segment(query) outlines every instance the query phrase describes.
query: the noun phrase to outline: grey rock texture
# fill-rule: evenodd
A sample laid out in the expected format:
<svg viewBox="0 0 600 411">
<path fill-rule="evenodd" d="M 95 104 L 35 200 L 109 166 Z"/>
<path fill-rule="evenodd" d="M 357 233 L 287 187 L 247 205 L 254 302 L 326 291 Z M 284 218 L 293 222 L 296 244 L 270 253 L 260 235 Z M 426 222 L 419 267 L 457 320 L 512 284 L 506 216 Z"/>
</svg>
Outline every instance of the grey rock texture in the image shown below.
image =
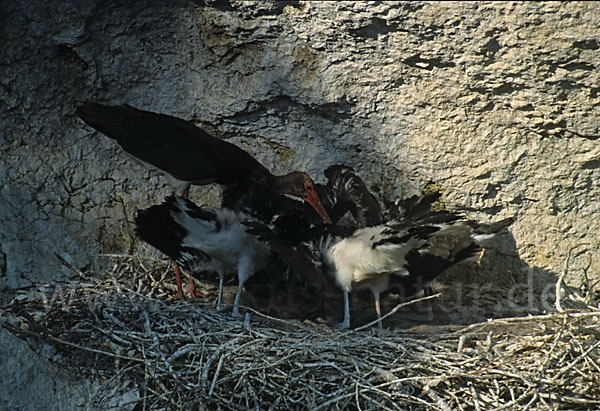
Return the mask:
<svg viewBox="0 0 600 411">
<path fill-rule="evenodd" d="M 4 329 L 0 329 L 0 367 L 3 371 L 3 377 L 0 386 L 1 397 L 0 404 L 0 409 L 33 409 L 42 409 L 41 404 L 62 404 L 65 409 L 75 409 L 82 408 L 85 402 L 83 398 L 77 398 L 76 391 L 73 386 L 69 388 L 61 379 L 54 367 L 37 355 L 27 344 Z"/>
<path fill-rule="evenodd" d="M 134 404 L 140 399 L 138 391 L 121 382 L 118 378 L 108 382 L 92 378 L 83 379 L 77 376 L 68 375 L 58 367 L 47 360 L 43 355 L 58 356 L 50 346 L 40 347 L 41 355 L 37 353 L 24 341 L 16 337 L 0 327 L 0 368 L 2 375 L 0 382 L 0 410 L 57 410 L 132 409 Z"/>
<path fill-rule="evenodd" d="M 446 207 L 465 210 L 479 219 L 494 220 L 515 215 L 518 221 L 511 227 L 520 259 L 537 270 L 553 274 L 562 271 L 570 248 L 583 242 L 586 252 L 573 259 L 574 268 L 586 266 L 589 253 L 595 254 L 589 274 L 600 272 L 600 226 L 596 218 L 600 204 L 600 149 L 598 116 L 600 109 L 600 11 L 595 3 L 325 2 L 158 1 L 119 3 L 91 0 L 54 2 L 6 0 L 0 4 L 0 120 L 2 135 L 0 170 L 0 287 L 13 288 L 72 276 L 56 259 L 55 252 L 78 268 L 101 268 L 110 262 L 97 254 L 139 252 L 129 224 L 136 209 L 159 202 L 168 191 L 163 180 L 153 177 L 125 156 L 108 138 L 93 132 L 74 116 L 75 108 L 84 101 L 124 103 L 189 119 L 250 151 L 275 173 L 302 168 L 322 182 L 322 171 L 331 163 L 344 162 L 356 168 L 382 200 L 415 194 L 431 181 L 443 190 Z M 219 190 L 195 190 L 192 198 L 214 203 Z"/>
<path fill-rule="evenodd" d="M 73 115 L 81 102 L 124 103 L 185 118 L 248 150 L 276 174 L 302 168 L 323 182 L 322 172 L 328 165 L 342 161 L 354 167 L 383 201 L 420 193 L 430 181 L 443 190 L 445 205 L 486 221 L 516 216 L 511 232 L 515 240 L 499 244 L 484 267 L 497 282 L 520 272 L 522 262 L 533 269 L 542 285 L 563 270 L 569 250 L 578 245 L 567 280 L 576 286 L 591 255 L 590 276 L 599 278 L 600 212 L 600 8 L 594 2 L 332 2 L 150 1 L 140 2 L 5 0 L 0 7 L 0 289 L 18 288 L 73 276 L 55 257 L 56 253 L 77 268 L 102 270 L 111 264 L 105 253 L 150 253 L 133 236 L 131 223 L 135 210 L 160 202 L 169 191 L 162 179 L 153 177 L 122 153 L 111 140 L 91 130 Z M 3 384 L 0 407 L 31 409 L 55 401 L 63 409 L 112 405 L 101 401 L 87 404 L 90 389 L 46 375 L 60 375 L 14 337 L 0 329 Z M 218 201 L 218 188 L 193 189 L 192 199 L 209 203 Z"/>
</svg>

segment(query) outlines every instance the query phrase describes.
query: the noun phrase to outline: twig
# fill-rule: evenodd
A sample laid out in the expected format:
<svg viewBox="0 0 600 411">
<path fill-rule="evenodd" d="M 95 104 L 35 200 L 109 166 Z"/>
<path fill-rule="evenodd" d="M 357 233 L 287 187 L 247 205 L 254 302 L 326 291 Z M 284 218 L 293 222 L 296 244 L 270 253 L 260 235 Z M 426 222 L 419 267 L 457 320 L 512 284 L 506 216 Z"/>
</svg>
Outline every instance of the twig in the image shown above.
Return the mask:
<svg viewBox="0 0 600 411">
<path fill-rule="evenodd" d="M 80 345 L 63 340 L 52 336 L 46 335 L 42 335 L 32 332 L 26 330 L 22 330 L 12 326 L 12 325 L 6 323 L 2 324 L 2 325 L 13 333 L 25 335 L 37 338 L 45 339 L 56 343 L 92 353 L 100 354 L 105 356 L 143 363 L 145 363 L 143 359 L 127 356 L 117 354 Z"/>
<path fill-rule="evenodd" d="M 588 271 L 591 266 L 592 262 L 592 253 L 588 254 L 588 262 L 586 266 L 583 270 L 584 282 L 586 289 L 586 294 L 584 300 L 584 301 L 588 306 L 590 304 L 593 296 L 593 289 L 591 285 L 590 280 L 588 275 Z"/>
<path fill-rule="evenodd" d="M 543 315 L 520 317 L 510 317 L 494 319 L 489 319 L 485 322 L 472 324 L 466 327 L 451 333 L 451 335 L 460 335 L 478 328 L 483 328 L 492 325 L 509 325 L 515 323 L 531 322 L 535 323 L 539 323 L 539 321 L 555 319 L 557 318 L 557 314 L 545 314 Z M 600 311 L 593 311 L 589 312 L 565 312 L 561 314 L 570 318 L 576 319 L 596 316 L 600 316 Z"/>
<path fill-rule="evenodd" d="M 71 264 L 67 262 L 64 258 L 57 253 L 55 252 L 54 254 L 56 258 L 60 261 L 60 263 L 72 271 L 77 274 L 82 278 L 87 280 L 88 278 L 89 280 L 89 276 L 87 276 L 80 270 Z"/>
<path fill-rule="evenodd" d="M 442 293 L 437 293 L 432 295 L 431 295 L 412 300 L 396 305 L 396 307 L 389 312 L 378 319 L 359 327 L 355 328 L 354 331 L 361 331 L 368 328 L 372 327 L 373 325 L 377 324 L 395 313 L 402 308 L 420 302 L 433 299 L 434 298 L 438 298 Z"/>
<path fill-rule="evenodd" d="M 479 396 L 472 384 L 473 383 L 469 382 L 469 386 L 473 400 L 474 405 L 476 410 L 478 411 L 482 410 L 481 409 L 479 402 Z"/>
<path fill-rule="evenodd" d="M 553 401 L 559 401 L 563 402 L 567 401 L 570 403 L 584 405 L 600 405 L 600 399 L 588 399 L 581 397 L 576 397 L 565 395 L 561 395 L 553 393 L 540 393 L 540 396 L 546 399 L 549 399 Z"/>
<path fill-rule="evenodd" d="M 570 370 L 589 354 L 589 353 L 595 349 L 599 346 L 600 346 L 600 341 L 598 341 L 584 352 L 568 365 L 560 369 L 550 380 L 551 383 L 554 383 L 560 376 L 564 374 Z"/>
<path fill-rule="evenodd" d="M 441 408 L 444 411 L 451 411 L 452 409 L 446 402 L 443 398 L 438 395 L 435 391 L 433 391 L 429 385 L 426 385 L 422 388 L 424 393 L 428 396 L 434 401 L 436 402 L 437 406 Z"/>
<path fill-rule="evenodd" d="M 221 354 L 221 356 L 217 365 L 217 366 L 209 391 L 208 395 L 210 398 L 213 394 L 214 389 L 222 366 L 225 358 L 225 354 Z"/>
<path fill-rule="evenodd" d="M 569 249 L 563 272 L 559 277 L 556 284 L 555 289 L 555 307 L 558 312 L 562 313 L 564 310 L 561 305 L 561 294 L 563 287 L 564 283 L 564 279 L 568 273 L 569 270 L 571 254 L 576 248 L 589 245 L 588 243 L 581 243 L 575 245 Z"/>
</svg>

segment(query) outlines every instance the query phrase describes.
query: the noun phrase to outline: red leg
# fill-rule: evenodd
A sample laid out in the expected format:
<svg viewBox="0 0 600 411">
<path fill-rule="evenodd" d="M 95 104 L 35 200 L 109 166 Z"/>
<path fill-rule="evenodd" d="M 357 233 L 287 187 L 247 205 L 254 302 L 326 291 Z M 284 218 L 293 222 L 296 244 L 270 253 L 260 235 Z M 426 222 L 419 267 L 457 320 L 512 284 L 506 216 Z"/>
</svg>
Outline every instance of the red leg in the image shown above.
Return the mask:
<svg viewBox="0 0 600 411">
<path fill-rule="evenodd" d="M 190 275 L 190 281 L 189 292 L 191 296 L 191 297 L 196 298 L 204 296 L 199 292 L 195 290 L 195 287 L 193 278 Z"/>
<path fill-rule="evenodd" d="M 190 280 L 189 292 L 192 297 L 200 297 L 203 295 L 197 291 L 196 292 L 193 278 L 190 276 Z M 189 186 L 184 192 L 182 196 L 183 199 L 187 199 L 189 194 Z M 177 289 L 180 290 L 180 288 Z"/>
<path fill-rule="evenodd" d="M 181 284 L 180 271 L 179 267 L 177 263 L 174 263 L 176 276 L 177 290 L 176 298 L 183 299 L 182 286 Z"/>
<path fill-rule="evenodd" d="M 181 279 L 181 270 L 176 262 L 175 264 L 174 262 L 176 277 L 177 287 L 177 291 L 176 298 L 183 299 L 183 293 Z M 196 292 L 193 278 L 190 275 L 190 280 L 189 293 L 192 298 L 202 297 L 204 295 L 197 291 Z"/>
</svg>

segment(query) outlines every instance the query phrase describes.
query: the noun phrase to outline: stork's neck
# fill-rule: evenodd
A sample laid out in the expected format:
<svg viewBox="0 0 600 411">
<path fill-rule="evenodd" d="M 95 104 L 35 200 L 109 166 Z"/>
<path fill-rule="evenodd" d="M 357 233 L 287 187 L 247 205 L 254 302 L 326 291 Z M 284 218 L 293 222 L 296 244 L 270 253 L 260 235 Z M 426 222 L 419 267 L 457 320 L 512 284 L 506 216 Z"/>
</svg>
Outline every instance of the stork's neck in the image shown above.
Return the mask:
<svg viewBox="0 0 600 411">
<path fill-rule="evenodd" d="M 296 171 L 283 175 L 272 175 L 268 176 L 267 181 L 267 188 L 281 194 L 285 194 L 298 195 L 297 191 L 298 179 L 298 172 L 294 172 Z"/>
</svg>

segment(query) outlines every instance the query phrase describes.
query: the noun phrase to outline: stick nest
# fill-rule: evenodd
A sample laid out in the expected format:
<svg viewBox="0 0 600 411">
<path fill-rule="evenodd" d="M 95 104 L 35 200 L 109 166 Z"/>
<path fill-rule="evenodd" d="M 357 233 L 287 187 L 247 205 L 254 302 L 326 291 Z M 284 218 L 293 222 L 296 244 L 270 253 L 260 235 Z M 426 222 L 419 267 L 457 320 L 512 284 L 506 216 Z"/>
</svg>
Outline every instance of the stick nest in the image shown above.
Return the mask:
<svg viewBox="0 0 600 411">
<path fill-rule="evenodd" d="M 161 298 L 155 284 L 152 289 L 142 285 L 150 273 L 167 272 L 165 264 L 149 269 L 131 259 L 121 259 L 103 279 L 86 278 L 80 282 L 50 286 L 19 296 L 4 304 L 3 310 L 8 319 L 3 326 L 37 346 L 50 345 L 53 349 L 50 360 L 74 374 L 106 384 L 117 381 L 122 395 L 128 390 L 129 403 L 119 402 L 120 409 L 152 410 L 157 409 L 391 409 L 439 410 L 476 409 L 595 409 L 600 407 L 600 311 L 581 310 L 534 316 L 497 319 L 461 327 L 437 327 L 424 331 L 370 329 L 341 331 L 312 323 L 277 319 L 252 311 L 242 320 L 231 318 L 229 310 L 219 313 L 209 304 Z M 98 392 L 90 408 L 104 408 L 114 403 L 115 391 Z"/>
</svg>

